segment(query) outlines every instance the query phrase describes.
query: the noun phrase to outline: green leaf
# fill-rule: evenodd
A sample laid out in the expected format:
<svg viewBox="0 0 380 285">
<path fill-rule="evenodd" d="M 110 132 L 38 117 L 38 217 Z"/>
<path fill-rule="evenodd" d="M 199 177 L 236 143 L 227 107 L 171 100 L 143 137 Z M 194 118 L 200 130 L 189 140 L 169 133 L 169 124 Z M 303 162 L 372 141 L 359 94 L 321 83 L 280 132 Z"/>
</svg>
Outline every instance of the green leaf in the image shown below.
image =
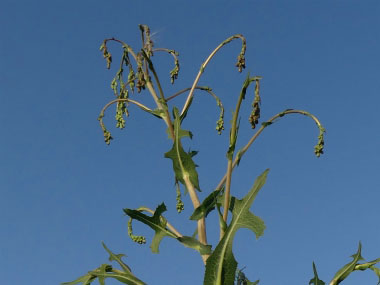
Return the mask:
<svg viewBox="0 0 380 285">
<path fill-rule="evenodd" d="M 105 277 L 103 275 L 107 272 L 112 270 L 112 266 L 107 264 L 102 264 L 98 269 L 96 272 L 99 272 L 98 278 L 99 282 L 100 285 L 105 285 Z"/>
<path fill-rule="evenodd" d="M 234 132 L 232 134 L 232 128 L 230 131 L 230 142 L 228 150 L 226 155 L 228 159 L 230 159 L 232 160 L 236 145 L 239 130 L 240 122 L 240 117 L 237 124 L 237 125 Z"/>
<path fill-rule="evenodd" d="M 242 157 L 245 152 L 244 152 L 241 150 L 239 150 L 236 155 L 237 166 L 239 166 L 240 162 L 240 161 Z"/>
<path fill-rule="evenodd" d="M 369 262 L 367 262 L 362 264 L 358 264 L 355 266 L 355 270 L 359 270 L 363 271 L 369 268 L 370 268 L 377 263 L 379 263 L 380 262 L 380 258 L 377 259 Z"/>
<path fill-rule="evenodd" d="M 370 269 L 374 271 L 377 276 L 378 276 L 379 280 L 377 284 L 378 285 L 380 284 L 380 268 L 378 268 L 374 266 L 370 267 Z"/>
<path fill-rule="evenodd" d="M 126 255 L 122 254 L 115 254 L 108 249 L 104 242 L 102 242 L 102 244 L 105 250 L 109 253 L 110 257 L 109 256 L 109 261 L 116 261 L 122 268 L 125 272 L 127 272 L 131 273 L 131 269 L 120 259 L 124 256 Z"/>
<path fill-rule="evenodd" d="M 217 202 L 217 198 L 223 189 L 224 188 L 217 190 L 213 191 L 210 195 L 207 196 L 201 204 L 201 205 L 196 208 L 190 218 L 190 220 L 198 220 L 204 217 L 208 217 L 206 216 L 214 209 Z"/>
<path fill-rule="evenodd" d="M 354 270 L 359 270 L 363 271 L 367 269 L 369 269 L 373 270 L 376 275 L 378 276 L 379 280 L 377 284 L 377 285 L 380 284 L 380 269 L 374 266 L 376 264 L 380 262 L 380 258 L 377 259 L 369 262 L 367 262 L 362 264 L 358 264 L 356 265 Z"/>
<path fill-rule="evenodd" d="M 88 272 L 91 274 L 99 278 L 99 282 L 102 277 L 102 279 L 109 278 L 113 278 L 125 284 L 132 285 L 143 285 L 147 284 L 138 279 L 130 273 L 124 272 L 117 270 L 113 270 L 111 274 L 111 272 L 102 272 L 96 271 Z"/>
<path fill-rule="evenodd" d="M 237 275 L 237 284 L 235 285 L 255 285 L 259 284 L 259 281 L 261 280 L 257 280 L 253 282 L 252 282 L 246 277 L 242 270 L 238 270 Z"/>
<path fill-rule="evenodd" d="M 183 184 L 185 185 L 185 178 L 188 177 L 196 189 L 200 191 L 198 176 L 198 174 L 196 171 L 196 165 L 192 159 L 193 153 L 191 152 L 188 153 L 184 151 L 181 142 L 181 138 L 186 136 L 191 138 L 191 132 L 184 130 L 180 129 L 180 120 L 178 108 L 174 107 L 173 112 L 175 120 L 174 121 L 174 130 L 175 136 L 173 146 L 169 152 L 165 153 L 165 157 L 171 159 L 173 164 L 173 168 L 175 173 L 175 178 Z"/>
<path fill-rule="evenodd" d="M 353 259 L 353 261 L 349 263 L 344 266 L 336 273 L 334 277 L 330 283 L 330 285 L 335 285 L 340 283 L 345 279 L 346 279 L 349 274 L 353 271 L 354 271 L 355 267 L 357 264 L 359 260 L 363 260 L 362 256 L 361 255 L 361 244 L 359 241 L 359 246 L 358 250 L 356 254 L 352 255 Z"/>
<path fill-rule="evenodd" d="M 133 219 L 137 220 L 147 225 L 152 228 L 155 232 L 151 245 L 151 249 L 153 253 L 159 253 L 159 245 L 163 237 L 168 236 L 173 238 L 177 238 L 177 236 L 166 228 L 166 221 L 161 215 L 165 210 L 166 212 L 166 207 L 164 203 L 163 203 L 157 207 L 152 217 L 144 214 L 139 211 L 130 209 L 123 209 L 124 212 Z"/>
<path fill-rule="evenodd" d="M 73 281 L 69 282 L 61 283 L 61 285 L 75 285 L 81 283 L 83 284 L 81 285 L 90 285 L 97 277 L 89 273 L 85 275 L 84 275 Z"/>
<path fill-rule="evenodd" d="M 185 236 L 177 238 L 177 240 L 181 242 L 184 246 L 195 249 L 195 250 L 199 251 L 201 255 L 210 254 L 211 254 L 211 245 L 205 245 L 201 243 L 196 239 L 192 237 Z"/>
<path fill-rule="evenodd" d="M 230 285 L 234 284 L 235 275 L 237 264 L 232 251 L 232 248 L 234 236 L 237 230 L 241 228 L 247 228 L 253 231 L 257 238 L 261 236 L 265 228 L 264 222 L 259 218 L 253 215 L 249 210 L 257 194 L 265 183 L 269 169 L 267 169 L 257 178 L 252 188 L 246 196 L 241 200 L 235 199 L 232 212 L 232 218 L 231 222 L 227 228 L 223 237 L 218 244 L 212 255 L 208 259 L 206 265 L 206 271 L 204 281 L 204 285 Z"/>
<path fill-rule="evenodd" d="M 313 265 L 314 277 L 309 281 L 309 285 L 311 284 L 318 285 L 325 285 L 325 282 L 319 279 L 316 268 L 315 264 L 313 261 Z"/>
<path fill-rule="evenodd" d="M 163 118 L 165 114 L 165 110 L 164 110 L 157 108 L 151 111 L 148 112 L 150 113 L 156 117 L 161 119 Z"/>
</svg>

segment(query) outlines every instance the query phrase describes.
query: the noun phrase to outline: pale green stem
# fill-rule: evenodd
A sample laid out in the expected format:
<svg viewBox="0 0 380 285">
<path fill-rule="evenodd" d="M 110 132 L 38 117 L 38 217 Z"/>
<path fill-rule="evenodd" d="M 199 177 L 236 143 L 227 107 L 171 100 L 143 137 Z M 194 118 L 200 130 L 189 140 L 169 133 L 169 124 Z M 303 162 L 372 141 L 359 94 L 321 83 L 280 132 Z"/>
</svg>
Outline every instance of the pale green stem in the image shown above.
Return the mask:
<svg viewBox="0 0 380 285">
<path fill-rule="evenodd" d="M 104 114 L 107 108 L 111 105 L 118 102 L 127 102 L 132 103 L 136 105 L 141 109 L 144 111 L 148 112 L 148 113 L 152 112 L 152 110 L 146 106 L 137 101 L 130 99 L 124 98 L 120 98 L 111 101 L 104 106 L 100 114 L 104 116 Z"/>
<path fill-rule="evenodd" d="M 165 100 L 164 93 L 162 88 L 157 74 L 152 63 L 152 62 L 145 52 L 146 51 L 142 50 L 143 55 L 146 61 L 147 62 L 148 62 L 149 69 L 152 71 L 157 84 L 158 90 L 159 88 L 160 97 L 164 100 Z M 149 76 L 148 72 L 146 70 L 146 73 L 144 73 L 144 77 L 145 75 Z"/>
<path fill-rule="evenodd" d="M 313 115 L 308 112 L 301 110 L 286 110 L 282 112 L 277 114 L 265 122 L 268 123 L 274 123 L 274 120 L 285 115 L 290 114 L 296 114 L 296 113 L 308 116 L 314 120 L 318 127 L 318 128 L 322 128 L 322 126 L 319 120 Z M 235 167 L 238 163 L 242 157 L 252 144 L 267 126 L 263 125 L 262 125 L 258 130 L 251 138 L 245 146 L 238 152 L 239 154 L 234 160 L 232 166 L 232 168 L 236 168 Z M 224 176 L 216 187 L 215 189 L 219 189 L 226 183 L 227 175 L 226 173 Z"/>
<path fill-rule="evenodd" d="M 187 91 L 191 90 L 191 87 L 189 87 L 179 91 L 173 95 L 167 98 L 166 97 L 166 101 L 169 101 L 182 94 Z M 216 98 L 216 95 L 210 90 L 212 89 L 206 86 L 196 86 L 195 89 L 197 89 L 208 92 L 211 95 L 215 98 Z"/>
<path fill-rule="evenodd" d="M 232 176 L 233 164 L 233 158 L 236 144 L 237 136 L 237 122 L 242 101 L 243 101 L 246 93 L 246 89 L 247 89 L 250 83 L 257 79 L 253 78 L 250 78 L 248 74 L 248 76 L 244 83 L 238 99 L 234 114 L 233 114 L 231 130 L 230 131 L 230 139 L 229 148 L 227 154 L 228 164 L 227 162 L 226 185 L 224 195 L 224 202 L 223 219 L 226 224 L 227 222 L 230 200 L 231 180 Z M 224 236 L 224 230 L 221 226 L 220 239 Z"/>
<path fill-rule="evenodd" d="M 194 81 L 187 98 L 183 108 L 181 112 L 181 116 L 186 112 L 191 102 L 195 88 L 200 78 L 204 71 L 204 70 L 210 61 L 219 50 L 226 44 L 230 42 L 234 39 L 238 38 L 242 39 L 243 43 L 244 44 L 245 44 L 245 40 L 243 36 L 239 34 L 237 35 L 232 36 L 224 41 L 214 49 L 214 50 L 202 64 L 200 69 Z"/>
<path fill-rule="evenodd" d="M 174 141 L 175 136 L 172 122 L 170 116 L 168 112 L 167 106 L 164 106 L 162 102 L 159 100 L 157 95 L 150 81 L 147 79 L 147 87 L 156 103 L 158 108 L 165 111 L 165 115 L 163 118 L 167 126 L 168 126 L 171 137 Z M 192 202 L 194 209 L 201 205 L 194 186 L 189 179 L 185 177 L 185 185 L 189 193 L 190 198 Z M 206 230 L 205 217 L 199 220 L 197 225 L 198 229 L 198 238 L 201 243 L 207 245 Z M 202 255 L 203 262 L 205 263 L 209 255 Z M 148 79 L 148 73 L 143 75 Z"/>
</svg>

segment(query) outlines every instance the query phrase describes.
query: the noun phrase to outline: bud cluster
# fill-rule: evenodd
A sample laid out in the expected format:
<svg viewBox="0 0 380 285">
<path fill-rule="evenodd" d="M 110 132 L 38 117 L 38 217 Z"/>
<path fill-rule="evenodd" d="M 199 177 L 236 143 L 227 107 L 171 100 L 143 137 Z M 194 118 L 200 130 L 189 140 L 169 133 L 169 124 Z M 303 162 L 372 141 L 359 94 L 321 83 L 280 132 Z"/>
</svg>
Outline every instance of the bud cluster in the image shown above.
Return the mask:
<svg viewBox="0 0 380 285">
<path fill-rule="evenodd" d="M 145 244 L 146 242 L 146 238 L 143 236 L 137 236 L 133 234 L 132 225 L 132 220 L 131 218 L 128 222 L 128 234 L 129 236 L 132 240 L 133 241 L 139 244 Z"/>
</svg>

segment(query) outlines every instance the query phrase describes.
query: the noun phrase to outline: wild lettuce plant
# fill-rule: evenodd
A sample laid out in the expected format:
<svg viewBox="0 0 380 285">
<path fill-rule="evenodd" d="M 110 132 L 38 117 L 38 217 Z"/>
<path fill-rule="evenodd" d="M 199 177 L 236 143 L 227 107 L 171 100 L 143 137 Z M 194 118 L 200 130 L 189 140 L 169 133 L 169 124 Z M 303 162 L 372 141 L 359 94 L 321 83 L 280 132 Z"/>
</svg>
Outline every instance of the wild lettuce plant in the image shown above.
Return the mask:
<svg viewBox="0 0 380 285">
<path fill-rule="evenodd" d="M 190 110 L 196 89 L 206 92 L 214 98 L 220 110 L 219 118 L 216 122 L 216 131 L 220 134 L 224 129 L 224 107 L 220 98 L 207 86 L 198 86 L 199 80 L 211 60 L 221 48 L 234 40 L 240 40 L 242 44 L 237 60 L 236 67 L 240 73 L 245 67 L 246 38 L 239 34 L 229 37 L 216 47 L 202 64 L 199 71 L 190 87 L 179 91 L 170 97 L 166 96 L 153 63 L 153 56 L 159 53 L 168 53 L 174 58 L 174 68 L 169 72 L 172 85 L 178 77 L 180 69 L 178 54 L 175 50 L 155 47 L 151 37 L 149 27 L 145 25 L 139 25 L 143 45 L 139 51 L 134 51 L 130 45 L 116 38 L 105 39 L 100 48 L 110 70 L 112 57 L 107 43 L 114 42 L 120 44 L 122 51 L 121 62 L 111 85 L 115 98 L 104 106 L 98 118 L 104 137 L 105 143 L 109 145 L 113 137 L 103 121 L 106 112 L 112 105 L 116 105 L 116 127 L 121 129 L 125 128 L 125 120 L 129 115 L 128 110 L 132 104 L 166 123 L 165 124 L 173 146 L 163 155 L 172 161 L 177 194 L 176 211 L 181 212 L 185 206 L 181 196 L 181 189 L 188 192 L 194 211 L 190 217 L 197 225 L 196 236 L 183 236 L 163 215 L 167 209 L 164 203 L 160 204 L 154 210 L 146 207 L 141 207 L 134 209 L 122 209 L 128 217 L 128 234 L 133 241 L 142 244 L 146 244 L 146 237 L 133 234 L 132 225 L 133 220 L 145 224 L 155 232 L 150 247 L 153 253 L 157 253 L 162 239 L 167 237 L 199 252 L 205 266 L 204 281 L 206 285 L 258 284 L 259 280 L 251 282 L 238 267 L 232 249 L 235 234 L 241 228 L 246 228 L 252 231 L 258 239 L 263 235 L 265 228 L 264 221 L 249 210 L 258 193 L 265 184 L 269 170 L 264 170 L 256 179 L 253 186 L 241 200 L 233 196 L 231 188 L 232 173 L 252 144 L 265 129 L 287 115 L 298 114 L 306 116 L 315 122 L 318 130 L 317 142 L 313 151 L 318 158 L 323 153 L 325 129 L 315 115 L 303 110 L 286 109 L 259 124 L 261 111 L 260 76 L 247 75 L 239 93 L 235 109 L 232 116 L 226 159 L 226 172 L 214 190 L 201 202 L 198 196 L 200 189 L 198 175 L 193 157 L 198 153 L 194 151 L 186 151 L 182 144 L 183 139 L 192 138 L 192 133 L 182 128 L 182 124 Z M 123 254 L 114 254 L 103 242 L 103 246 L 109 255 L 109 261 L 119 263 L 120 270 L 109 264 L 104 264 L 71 282 L 62 283 L 66 285 L 83 284 L 90 284 L 97 279 L 101 285 L 105 284 L 105 278 L 113 278 L 124 284 L 146 284 L 134 275 L 129 267 L 122 260 Z M 243 148 L 236 150 L 236 144 L 239 133 L 240 109 L 251 85 L 253 86 L 252 110 L 248 119 L 255 132 Z M 371 269 L 380 278 L 380 269 L 374 265 L 380 262 L 380 258 L 369 262 L 359 263 L 363 259 L 361 255 L 361 243 L 357 252 L 352 256 L 353 260 L 338 271 L 329 284 L 333 285 L 341 283 L 354 271 Z M 215 210 L 219 218 L 220 237 L 218 243 L 213 246 L 207 242 L 206 219 L 209 213 Z M 131 96 L 144 90 L 150 93 L 157 108 L 151 109 Z M 312 264 L 314 275 L 309 284 L 320 285 L 325 284 L 318 276 L 315 264 Z M 180 108 L 172 104 L 172 99 L 182 95 L 187 96 L 184 105 Z"/>
</svg>

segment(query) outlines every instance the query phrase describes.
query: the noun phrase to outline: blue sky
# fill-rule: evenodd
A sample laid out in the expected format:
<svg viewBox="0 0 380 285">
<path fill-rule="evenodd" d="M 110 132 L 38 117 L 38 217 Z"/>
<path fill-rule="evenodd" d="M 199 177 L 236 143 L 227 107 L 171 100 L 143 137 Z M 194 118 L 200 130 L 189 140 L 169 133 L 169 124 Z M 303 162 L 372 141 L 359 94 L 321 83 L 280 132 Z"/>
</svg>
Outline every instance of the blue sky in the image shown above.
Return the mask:
<svg viewBox="0 0 380 285">
<path fill-rule="evenodd" d="M 312 276 L 312 261 L 316 263 L 320 278 L 328 282 L 339 268 L 351 260 L 349 256 L 356 252 L 359 240 L 363 245 L 362 255 L 368 260 L 380 257 L 379 238 L 380 195 L 378 146 L 380 142 L 378 109 L 380 105 L 379 56 L 380 2 L 376 1 L 132 1 L 17 1 L 3 0 L 0 12 L 0 91 L 2 134 L 0 145 L 0 272 L 3 284 L 58 284 L 75 278 L 107 261 L 107 254 L 100 245 L 103 240 L 114 252 L 127 254 L 126 262 L 137 276 L 149 284 L 202 284 L 204 267 L 198 254 L 169 239 L 163 239 L 159 254 L 152 254 L 148 246 L 135 245 L 127 236 L 123 208 L 136 208 L 142 205 L 154 208 L 164 200 L 169 209 L 165 217 L 185 234 L 192 235 L 195 225 L 188 218 L 192 211 L 188 196 L 184 198 L 187 209 L 179 216 L 175 210 L 175 191 L 170 161 L 162 156 L 172 147 L 162 122 L 132 107 L 124 131 L 114 129 L 113 110 L 106 114 L 106 122 L 115 138 L 109 147 L 105 145 L 97 120 L 100 110 L 114 96 L 109 86 L 117 65 L 119 46 L 111 45 L 115 66 L 111 71 L 107 71 L 99 47 L 104 38 L 115 37 L 122 39 L 136 49 L 140 48 L 138 24 L 150 25 L 156 46 L 179 50 L 181 69 L 177 83 L 171 87 L 168 74 L 173 60 L 168 55 L 155 55 L 154 59 L 167 96 L 191 85 L 201 63 L 220 42 L 238 32 L 247 38 L 247 69 L 239 75 L 234 66 L 241 43 L 233 42 L 218 54 L 206 70 L 199 84 L 211 86 L 226 106 L 227 124 L 246 74 L 261 75 L 262 120 L 288 108 L 303 109 L 317 115 L 327 130 L 325 154 L 320 158 L 314 157 L 313 150 L 318 134 L 315 124 L 305 116 L 288 116 L 266 129 L 243 159 L 233 176 L 232 189 L 234 195 L 241 198 L 250 189 L 255 178 L 266 168 L 271 168 L 267 182 L 252 207 L 253 212 L 265 221 L 267 228 L 263 237 L 258 240 L 247 230 L 241 230 L 236 236 L 234 251 L 240 267 L 250 279 L 261 279 L 260 284 L 307 284 Z M 195 134 L 192 141 L 186 141 L 185 146 L 200 151 L 194 159 L 198 166 L 202 199 L 217 185 L 226 168 L 225 152 L 228 146 L 228 128 L 221 137 L 214 131 L 218 113 L 214 101 L 198 91 L 184 126 Z M 248 97 L 243 108 L 238 146 L 243 146 L 252 134 L 247 120 L 252 97 Z M 371 272 L 356 272 L 344 284 L 376 284 L 378 278 Z M 215 244 L 217 233 L 217 217 L 211 213 L 208 225 L 210 231 L 209 240 Z M 150 243 L 152 231 L 135 223 L 135 232 L 146 234 Z M 134 97 L 150 106 L 154 106 L 147 92 Z M 181 107 L 184 100 L 183 96 L 174 101 Z"/>
</svg>

